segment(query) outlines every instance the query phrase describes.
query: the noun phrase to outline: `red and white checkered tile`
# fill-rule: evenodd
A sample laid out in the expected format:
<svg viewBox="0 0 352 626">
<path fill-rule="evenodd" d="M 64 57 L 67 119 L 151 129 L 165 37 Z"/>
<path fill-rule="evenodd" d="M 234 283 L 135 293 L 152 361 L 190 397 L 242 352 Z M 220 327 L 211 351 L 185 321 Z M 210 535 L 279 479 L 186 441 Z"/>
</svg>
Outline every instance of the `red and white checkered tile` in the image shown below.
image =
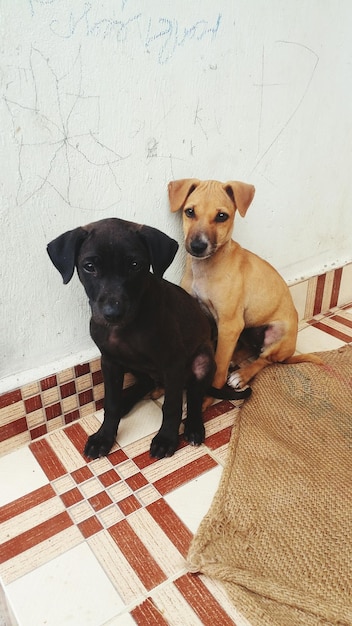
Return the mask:
<svg viewBox="0 0 352 626">
<path fill-rule="evenodd" d="M 149 441 L 161 422 L 160 402 L 142 402 L 133 413 L 122 421 L 116 444 L 108 457 L 89 462 L 82 454 L 87 435 L 95 431 L 101 420 L 100 412 L 84 416 L 0 458 L 1 489 L 0 494 L 0 574 L 5 593 L 18 626 L 62 626 L 71 624 L 75 626 L 184 625 L 224 625 L 251 626 L 229 603 L 221 586 L 203 576 L 188 574 L 185 559 L 191 538 L 211 503 L 220 479 L 232 426 L 240 408 L 225 400 L 213 406 L 206 412 L 206 443 L 197 449 L 180 441 L 180 447 L 173 457 L 157 461 L 149 457 Z M 327 316 L 317 315 L 301 325 L 298 341 L 298 351 L 328 350 L 352 341 L 352 305 L 339 309 L 332 309 Z"/>
</svg>

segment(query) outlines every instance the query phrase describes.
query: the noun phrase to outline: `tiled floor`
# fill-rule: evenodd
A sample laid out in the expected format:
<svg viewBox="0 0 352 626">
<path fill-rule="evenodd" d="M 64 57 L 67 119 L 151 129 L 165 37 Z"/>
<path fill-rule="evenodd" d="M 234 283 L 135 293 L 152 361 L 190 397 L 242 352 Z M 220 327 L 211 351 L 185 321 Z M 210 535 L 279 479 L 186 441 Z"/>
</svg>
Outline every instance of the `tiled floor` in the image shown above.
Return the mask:
<svg viewBox="0 0 352 626">
<path fill-rule="evenodd" d="M 221 587 L 209 579 L 188 573 L 185 560 L 190 540 L 210 504 L 220 479 L 232 426 L 240 407 L 225 400 L 213 406 L 206 412 L 206 443 L 197 449 L 180 442 L 180 448 L 172 458 L 155 461 L 148 456 L 151 435 L 158 429 L 161 419 L 160 402 L 144 401 L 120 426 L 117 443 L 109 457 L 89 462 L 81 454 L 87 435 L 95 431 L 101 418 L 99 414 L 88 416 L 0 458 L 1 489 L 0 494 L 0 575 L 12 616 L 0 616 L 0 625 L 37 626 L 94 626 L 165 625 L 180 626 L 249 624 L 229 603 Z M 297 346 L 299 352 L 330 350 L 352 341 L 352 304 L 301 324 Z"/>
</svg>

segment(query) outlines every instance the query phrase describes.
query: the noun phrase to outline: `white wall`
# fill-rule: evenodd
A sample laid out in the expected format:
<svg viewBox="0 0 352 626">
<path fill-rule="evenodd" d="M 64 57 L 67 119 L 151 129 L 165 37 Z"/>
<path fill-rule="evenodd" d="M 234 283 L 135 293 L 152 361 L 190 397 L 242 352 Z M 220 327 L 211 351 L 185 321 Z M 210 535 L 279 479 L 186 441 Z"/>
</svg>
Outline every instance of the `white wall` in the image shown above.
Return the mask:
<svg viewBox="0 0 352 626">
<path fill-rule="evenodd" d="M 154 225 L 182 241 L 180 217 L 169 213 L 166 189 L 169 179 L 185 177 L 236 179 L 254 183 L 258 192 L 245 220 L 237 219 L 234 238 L 273 263 L 290 283 L 352 260 L 352 188 L 351 184 L 352 108 L 352 0 L 200 0 L 100 0 L 3 0 L 2 43 L 1 158 L 2 199 L 1 204 L 2 259 L 1 264 L 1 378 L 56 362 L 65 357 L 76 363 L 78 353 L 93 348 L 88 332 L 88 305 L 76 276 L 66 288 L 46 255 L 46 243 L 65 230 L 110 215 Z M 178 283 L 182 271 L 183 255 L 181 251 L 166 276 Z"/>
</svg>

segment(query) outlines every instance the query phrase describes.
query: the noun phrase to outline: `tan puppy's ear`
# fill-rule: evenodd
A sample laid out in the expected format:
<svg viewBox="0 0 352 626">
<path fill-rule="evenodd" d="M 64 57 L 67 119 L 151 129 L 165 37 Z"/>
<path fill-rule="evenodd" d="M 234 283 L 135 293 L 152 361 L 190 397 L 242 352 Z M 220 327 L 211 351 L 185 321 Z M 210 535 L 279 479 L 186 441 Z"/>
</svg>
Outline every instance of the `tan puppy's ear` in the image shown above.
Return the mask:
<svg viewBox="0 0 352 626">
<path fill-rule="evenodd" d="M 180 209 L 184 204 L 187 198 L 193 190 L 197 187 L 200 182 L 198 179 L 182 179 L 178 180 L 172 181 L 168 183 L 168 190 L 170 206 L 171 211 L 174 212 Z"/>
<path fill-rule="evenodd" d="M 242 218 L 246 213 L 248 208 L 252 201 L 255 193 L 255 188 L 253 185 L 245 183 L 238 181 L 230 181 L 223 184 L 224 189 L 228 195 L 234 203 L 236 208 L 239 212 Z"/>
</svg>

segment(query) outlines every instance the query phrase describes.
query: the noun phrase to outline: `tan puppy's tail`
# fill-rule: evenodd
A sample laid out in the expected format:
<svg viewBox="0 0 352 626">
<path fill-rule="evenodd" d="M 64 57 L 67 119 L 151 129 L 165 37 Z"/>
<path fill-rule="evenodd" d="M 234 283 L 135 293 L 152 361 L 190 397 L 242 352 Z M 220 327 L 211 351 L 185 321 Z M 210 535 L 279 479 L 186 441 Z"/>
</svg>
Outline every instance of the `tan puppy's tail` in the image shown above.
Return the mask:
<svg viewBox="0 0 352 626">
<path fill-rule="evenodd" d="M 300 354 L 294 355 L 282 361 L 282 363 L 287 364 L 294 364 L 306 362 L 310 362 L 319 365 L 323 365 L 323 361 L 322 360 L 318 355 L 311 353 L 307 353 L 305 354 Z"/>
</svg>

